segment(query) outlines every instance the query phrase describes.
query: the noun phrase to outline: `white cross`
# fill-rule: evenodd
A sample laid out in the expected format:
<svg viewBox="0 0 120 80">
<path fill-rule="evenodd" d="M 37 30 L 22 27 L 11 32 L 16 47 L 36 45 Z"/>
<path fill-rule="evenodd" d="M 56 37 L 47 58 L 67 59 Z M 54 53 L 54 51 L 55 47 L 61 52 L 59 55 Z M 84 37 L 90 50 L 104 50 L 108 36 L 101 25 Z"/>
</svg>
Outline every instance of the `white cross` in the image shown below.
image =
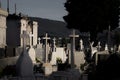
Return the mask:
<svg viewBox="0 0 120 80">
<path fill-rule="evenodd" d="M 32 45 L 32 39 L 34 35 L 33 35 L 31 31 L 29 35 L 30 39 L 30 48 Z"/>
<path fill-rule="evenodd" d="M 83 50 L 83 42 L 81 38 L 80 41 L 80 50 Z"/>
<path fill-rule="evenodd" d="M 38 44 L 40 44 L 41 38 L 39 36 L 38 40 Z"/>
<path fill-rule="evenodd" d="M 72 35 L 68 35 L 72 38 L 71 45 L 71 68 L 74 68 L 74 59 L 75 47 L 75 38 L 78 37 L 79 37 L 79 35 L 75 35 L 75 30 L 73 28 Z"/>
<path fill-rule="evenodd" d="M 26 50 L 27 40 L 27 38 L 30 36 L 25 32 L 27 31 L 23 31 L 23 34 L 21 34 L 21 37 L 23 41 L 23 50 Z"/>
<path fill-rule="evenodd" d="M 100 44 L 102 43 L 98 42 L 98 51 L 100 51 L 101 45 Z"/>
<path fill-rule="evenodd" d="M 43 39 L 45 39 L 45 52 L 46 58 L 45 56 L 45 61 L 47 64 L 48 58 L 47 47 L 47 43 L 48 39 L 50 39 L 48 36 L 47 32 L 44 38 L 43 36 Z"/>
<path fill-rule="evenodd" d="M 105 45 L 105 49 L 107 52 L 108 49 L 108 45 L 106 43 Z"/>
<path fill-rule="evenodd" d="M 55 52 L 56 42 L 56 38 L 54 36 L 53 41 L 53 52 Z"/>
</svg>

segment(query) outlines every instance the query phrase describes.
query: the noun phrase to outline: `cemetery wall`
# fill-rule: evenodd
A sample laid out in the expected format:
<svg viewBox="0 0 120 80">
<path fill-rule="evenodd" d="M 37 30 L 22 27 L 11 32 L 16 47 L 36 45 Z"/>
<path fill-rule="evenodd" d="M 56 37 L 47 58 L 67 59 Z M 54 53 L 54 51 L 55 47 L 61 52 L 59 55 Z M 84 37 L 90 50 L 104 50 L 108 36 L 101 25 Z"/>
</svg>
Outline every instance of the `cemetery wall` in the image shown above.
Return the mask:
<svg viewBox="0 0 120 80">
<path fill-rule="evenodd" d="M 16 57 L 12 57 L 1 59 L 0 60 L 0 74 L 2 70 L 8 65 L 12 65 L 16 64 L 16 62 L 18 58 L 18 56 Z"/>
</svg>

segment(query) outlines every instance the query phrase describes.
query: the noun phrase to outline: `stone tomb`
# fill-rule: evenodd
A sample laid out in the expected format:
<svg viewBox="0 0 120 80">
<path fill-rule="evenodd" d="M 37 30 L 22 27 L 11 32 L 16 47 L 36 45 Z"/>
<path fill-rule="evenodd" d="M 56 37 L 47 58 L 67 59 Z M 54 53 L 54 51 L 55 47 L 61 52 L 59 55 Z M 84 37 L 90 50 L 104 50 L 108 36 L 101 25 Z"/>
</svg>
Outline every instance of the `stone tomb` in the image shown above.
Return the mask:
<svg viewBox="0 0 120 80">
<path fill-rule="evenodd" d="M 57 62 L 57 59 L 61 59 L 63 64 L 64 62 L 65 64 L 65 62 L 67 58 L 66 54 L 64 50 L 65 49 L 61 47 L 57 47 L 56 50 L 56 52 L 52 52 L 52 57 L 50 62 L 52 65 L 56 65 L 57 64 L 56 60 Z"/>
<path fill-rule="evenodd" d="M 85 58 L 84 60 L 85 56 L 84 52 L 75 51 L 75 56 L 74 54 L 75 60 L 75 62 L 76 68 L 82 70 L 80 69 L 81 65 L 85 63 Z"/>
</svg>

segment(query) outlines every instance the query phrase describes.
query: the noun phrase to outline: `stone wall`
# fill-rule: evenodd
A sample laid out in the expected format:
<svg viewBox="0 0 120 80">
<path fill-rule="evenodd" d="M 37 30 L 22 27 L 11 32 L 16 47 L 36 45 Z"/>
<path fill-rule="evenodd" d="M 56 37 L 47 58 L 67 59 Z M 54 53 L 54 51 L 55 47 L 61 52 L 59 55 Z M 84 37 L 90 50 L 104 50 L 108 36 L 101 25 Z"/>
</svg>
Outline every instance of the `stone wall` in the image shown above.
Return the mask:
<svg viewBox="0 0 120 80">
<path fill-rule="evenodd" d="M 6 67 L 8 65 L 15 65 L 18 58 L 19 57 L 10 57 L 8 58 L 0 59 L 0 71 Z"/>
</svg>

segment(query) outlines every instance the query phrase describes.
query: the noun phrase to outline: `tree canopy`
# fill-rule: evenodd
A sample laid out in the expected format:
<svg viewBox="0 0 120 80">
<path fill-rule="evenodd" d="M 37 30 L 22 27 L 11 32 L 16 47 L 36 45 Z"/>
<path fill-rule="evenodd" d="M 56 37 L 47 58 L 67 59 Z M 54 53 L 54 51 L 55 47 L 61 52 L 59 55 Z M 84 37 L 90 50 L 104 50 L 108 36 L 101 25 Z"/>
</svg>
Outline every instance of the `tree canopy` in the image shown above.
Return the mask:
<svg viewBox="0 0 120 80">
<path fill-rule="evenodd" d="M 65 4 L 65 7 L 68 12 L 68 14 L 67 15 L 63 17 L 66 22 L 67 22 L 67 26 L 68 28 L 72 28 L 79 29 L 79 31 L 84 32 L 90 32 L 91 34 L 91 39 L 95 41 L 96 35 L 98 32 L 102 32 L 103 30 L 108 29 L 109 25 L 111 26 L 111 30 L 116 29 L 114 28 L 118 27 L 118 20 L 120 0 L 67 0 Z"/>
</svg>

